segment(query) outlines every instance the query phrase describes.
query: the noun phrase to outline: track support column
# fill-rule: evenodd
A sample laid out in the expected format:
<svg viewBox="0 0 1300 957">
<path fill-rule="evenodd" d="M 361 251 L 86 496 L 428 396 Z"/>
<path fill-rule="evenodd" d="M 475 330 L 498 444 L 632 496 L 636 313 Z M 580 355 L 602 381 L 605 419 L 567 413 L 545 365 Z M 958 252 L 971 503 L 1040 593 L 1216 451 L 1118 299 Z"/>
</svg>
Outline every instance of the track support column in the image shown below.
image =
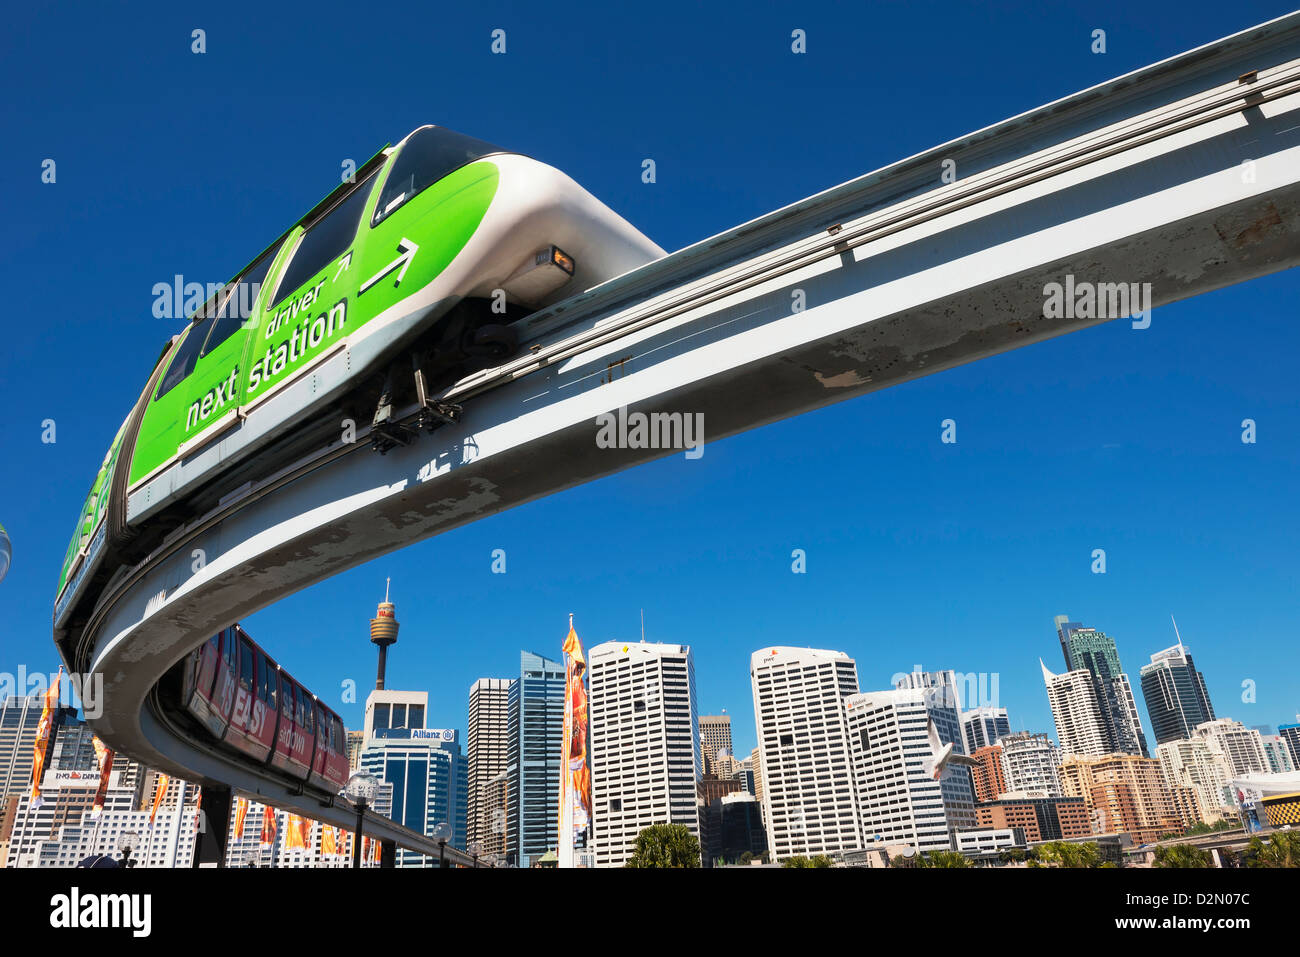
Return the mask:
<svg viewBox="0 0 1300 957">
<path fill-rule="evenodd" d="M 196 836 L 196 843 L 192 867 L 197 868 L 207 865 L 214 865 L 219 868 L 225 868 L 231 801 L 231 791 L 229 787 L 205 787 L 202 791 L 202 802 L 199 832 Z"/>
</svg>

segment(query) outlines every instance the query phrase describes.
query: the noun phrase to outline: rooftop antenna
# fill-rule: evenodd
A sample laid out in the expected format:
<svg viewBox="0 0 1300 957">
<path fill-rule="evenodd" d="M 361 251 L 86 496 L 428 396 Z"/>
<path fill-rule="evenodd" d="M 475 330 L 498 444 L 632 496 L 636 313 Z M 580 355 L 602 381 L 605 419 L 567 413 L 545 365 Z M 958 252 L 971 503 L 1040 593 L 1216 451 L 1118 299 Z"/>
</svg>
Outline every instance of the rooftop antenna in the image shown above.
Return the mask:
<svg viewBox="0 0 1300 957">
<path fill-rule="evenodd" d="M 641 621 L 641 642 L 644 643 L 645 639 L 644 615 L 644 611 L 643 607 L 640 611 Z"/>
<path fill-rule="evenodd" d="M 1180 634 L 1177 627 L 1176 622 L 1172 613 L 1171 614 L 1171 622 L 1173 622 L 1173 626 L 1175 631 L 1180 651 L 1183 650 L 1183 645 Z"/>
</svg>

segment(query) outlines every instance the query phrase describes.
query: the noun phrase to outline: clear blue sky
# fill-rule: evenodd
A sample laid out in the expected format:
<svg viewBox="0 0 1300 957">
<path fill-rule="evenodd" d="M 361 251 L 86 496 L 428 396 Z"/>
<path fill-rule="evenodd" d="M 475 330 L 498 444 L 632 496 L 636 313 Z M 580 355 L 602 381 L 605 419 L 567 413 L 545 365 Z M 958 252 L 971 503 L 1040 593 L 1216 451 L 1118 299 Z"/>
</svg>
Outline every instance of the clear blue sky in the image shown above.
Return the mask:
<svg viewBox="0 0 1300 957">
<path fill-rule="evenodd" d="M 14 566 L 0 588 L 1 669 L 55 669 L 49 614 L 60 561 L 94 472 L 163 343 L 181 324 L 151 316 L 152 286 L 174 276 L 223 281 L 334 186 L 345 158 L 359 160 L 428 121 L 521 150 L 564 170 L 670 250 L 880 166 L 1095 83 L 1286 12 L 1285 3 L 1244 2 L 1090 3 L 1077 13 L 1038 4 L 747 4 L 731 13 L 687 4 L 634 5 L 616 12 L 581 4 L 304 5 L 289 13 L 268 4 L 15 6 L 1 35 L 3 225 L 0 270 L 8 297 L 0 369 L 0 519 L 14 540 Z M 1291 271 L 1158 310 L 1145 333 L 1114 322 L 710 445 L 699 462 L 675 456 L 413 546 L 317 586 L 248 619 L 248 630 L 315 691 L 336 701 L 343 679 L 374 680 L 367 624 L 389 575 L 403 630 L 391 657 L 390 685 L 430 691 L 430 724 L 465 729 L 467 692 L 475 677 L 511 675 L 521 647 L 557 657 L 571 611 L 586 643 L 637 637 L 643 607 L 648 638 L 692 645 L 702 711 L 733 713 L 738 752 L 754 744 L 748 655 L 765 644 L 817 645 L 853 654 L 866 691 L 913 666 L 995 673 L 1015 728 L 1053 730 L 1036 658 L 1061 666 L 1052 617 L 1061 612 L 1114 634 L 1129 673 L 1172 641 L 1172 611 L 1222 713 L 1255 725 L 1287 722 L 1300 707 L 1295 630 L 1299 408 L 1295 370 L 1300 272 Z M 958 420 L 959 445 L 940 445 L 939 422 Z M 1090 550 L 1107 549 L 1109 573 L 1090 574 Z M 1257 419 L 1259 444 L 1240 443 L 1240 420 Z M 507 549 L 508 574 L 490 574 L 491 549 Z M 490 55 L 490 31 L 507 30 L 507 55 Z M 808 31 L 807 55 L 788 52 L 794 27 Z M 791 549 L 807 550 L 808 574 L 790 574 Z M 1109 53 L 1091 54 L 1089 33 L 1107 29 Z M 191 54 L 191 29 L 207 30 L 207 54 Z M 40 183 L 42 159 L 57 160 L 57 184 Z M 640 182 L 643 158 L 656 159 L 658 183 Z M 57 421 L 57 443 L 39 442 L 45 418 Z M 1255 703 L 1241 702 L 1245 680 L 1257 682 Z M 348 725 L 359 723 L 360 706 L 342 707 Z"/>
</svg>

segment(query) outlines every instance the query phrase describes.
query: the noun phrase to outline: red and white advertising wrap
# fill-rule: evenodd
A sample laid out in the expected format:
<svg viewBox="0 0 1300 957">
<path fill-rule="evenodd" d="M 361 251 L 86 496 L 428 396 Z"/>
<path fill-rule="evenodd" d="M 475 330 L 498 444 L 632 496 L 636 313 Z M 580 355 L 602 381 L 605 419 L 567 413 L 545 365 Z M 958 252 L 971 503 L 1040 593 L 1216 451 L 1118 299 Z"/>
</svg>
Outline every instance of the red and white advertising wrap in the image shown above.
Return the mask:
<svg viewBox="0 0 1300 957">
<path fill-rule="evenodd" d="M 588 704 L 585 676 L 586 664 L 583 649 L 570 615 L 570 627 L 563 646 L 566 668 L 565 700 L 563 726 L 561 772 L 559 845 L 557 850 L 558 868 L 574 867 L 574 850 L 579 836 L 585 833 L 589 825 L 591 805 L 591 779 L 587 756 Z"/>
</svg>

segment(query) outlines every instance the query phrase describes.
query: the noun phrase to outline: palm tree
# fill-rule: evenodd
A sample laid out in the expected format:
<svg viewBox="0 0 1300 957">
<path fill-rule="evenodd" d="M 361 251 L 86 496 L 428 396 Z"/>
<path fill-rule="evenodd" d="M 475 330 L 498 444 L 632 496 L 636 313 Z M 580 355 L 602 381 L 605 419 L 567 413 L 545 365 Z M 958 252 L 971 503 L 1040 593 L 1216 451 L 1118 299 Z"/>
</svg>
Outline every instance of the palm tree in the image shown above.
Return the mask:
<svg viewBox="0 0 1300 957">
<path fill-rule="evenodd" d="M 1208 852 L 1187 843 L 1156 847 L 1154 853 L 1154 866 L 1158 868 L 1208 868 L 1213 866 L 1213 858 Z"/>
<path fill-rule="evenodd" d="M 1258 836 L 1252 837 L 1245 854 L 1248 866 L 1262 868 L 1300 868 L 1300 832 L 1276 832 L 1266 840 Z"/>
</svg>

